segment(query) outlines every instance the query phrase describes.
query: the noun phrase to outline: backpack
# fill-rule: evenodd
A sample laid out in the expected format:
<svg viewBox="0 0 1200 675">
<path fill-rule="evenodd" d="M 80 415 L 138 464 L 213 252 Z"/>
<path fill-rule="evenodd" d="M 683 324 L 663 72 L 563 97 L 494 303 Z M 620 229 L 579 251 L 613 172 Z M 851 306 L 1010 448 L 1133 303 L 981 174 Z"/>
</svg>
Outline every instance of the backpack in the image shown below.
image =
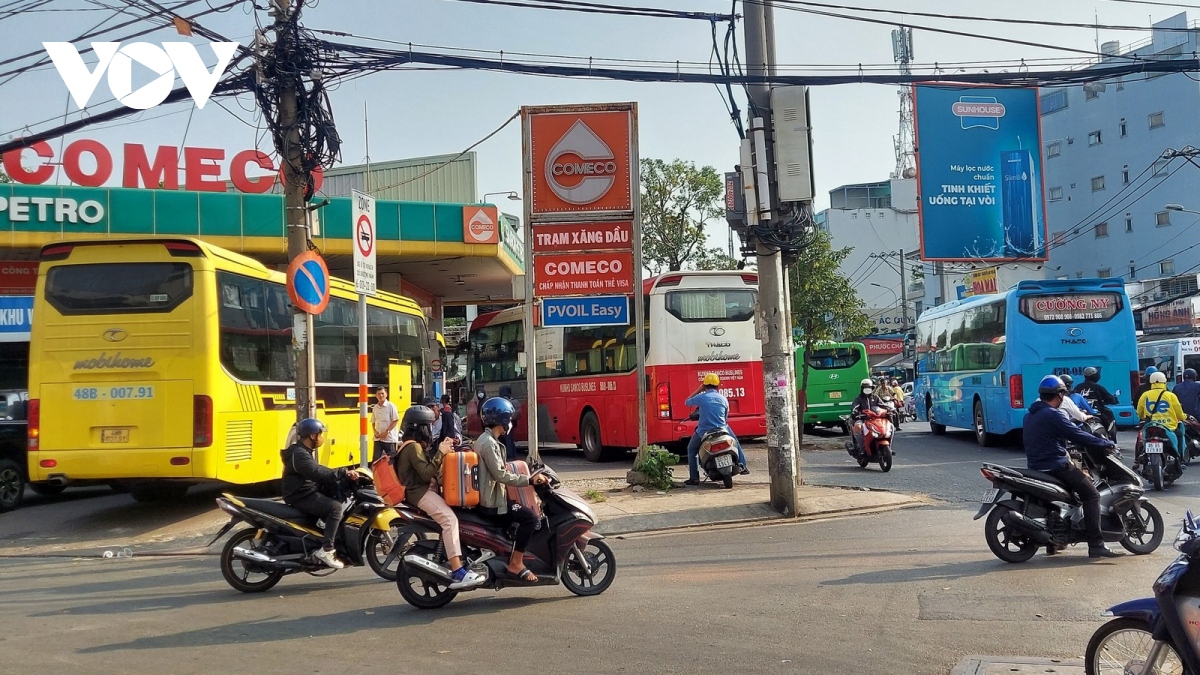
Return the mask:
<svg viewBox="0 0 1200 675">
<path fill-rule="evenodd" d="M 399 479 L 393 462 L 400 454 L 398 450 L 394 456 L 384 453 L 371 464 L 373 480 L 377 492 L 388 507 L 395 507 L 401 504 L 406 496 L 406 489 L 404 485 Z"/>
</svg>

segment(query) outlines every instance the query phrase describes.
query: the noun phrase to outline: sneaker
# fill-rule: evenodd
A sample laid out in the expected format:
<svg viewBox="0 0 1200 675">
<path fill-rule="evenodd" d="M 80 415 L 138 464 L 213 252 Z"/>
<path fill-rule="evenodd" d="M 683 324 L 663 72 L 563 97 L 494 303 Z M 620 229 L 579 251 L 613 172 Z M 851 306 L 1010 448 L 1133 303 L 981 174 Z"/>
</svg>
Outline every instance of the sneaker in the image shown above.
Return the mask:
<svg viewBox="0 0 1200 675">
<path fill-rule="evenodd" d="M 740 475 L 748 475 L 750 474 L 750 470 L 747 466 L 743 465 L 741 471 L 740 470 Z"/>
<path fill-rule="evenodd" d="M 473 588 L 481 585 L 487 581 L 485 577 L 469 569 L 464 566 L 455 571 L 452 576 L 454 580 L 448 587 L 453 590 L 459 590 Z"/>
<path fill-rule="evenodd" d="M 1089 558 L 1112 558 L 1121 557 L 1125 554 L 1121 552 L 1111 550 L 1105 545 L 1102 544 L 1098 546 L 1089 546 Z"/>
<path fill-rule="evenodd" d="M 345 563 L 338 559 L 334 551 L 321 548 L 316 551 L 312 557 L 316 560 L 333 569 L 344 569 Z"/>
<path fill-rule="evenodd" d="M 684 482 L 684 486 L 699 486 L 699 480 L 697 479 L 690 478 Z"/>
</svg>

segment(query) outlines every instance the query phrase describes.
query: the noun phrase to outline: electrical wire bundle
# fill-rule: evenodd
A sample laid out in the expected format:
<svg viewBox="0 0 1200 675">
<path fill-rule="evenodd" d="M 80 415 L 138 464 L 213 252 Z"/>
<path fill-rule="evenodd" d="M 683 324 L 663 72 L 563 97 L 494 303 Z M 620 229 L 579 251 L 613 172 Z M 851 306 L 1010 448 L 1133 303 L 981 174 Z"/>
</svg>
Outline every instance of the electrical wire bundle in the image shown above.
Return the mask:
<svg viewBox="0 0 1200 675">
<path fill-rule="evenodd" d="M 305 189 L 305 201 L 311 199 L 315 189 L 314 173 L 319 169 L 328 168 L 340 160 L 341 137 L 336 130 L 325 80 L 324 64 L 329 63 L 337 55 L 310 31 L 301 27 L 299 21 L 304 3 L 300 3 L 281 21 L 277 21 L 273 28 L 277 32 L 274 44 L 266 43 L 261 27 L 255 40 L 258 53 L 255 83 L 253 91 L 272 136 L 274 145 L 282 160 L 291 164 L 293 180 L 299 181 Z M 280 111 L 285 90 L 295 93 L 295 115 L 285 115 Z M 272 12 L 287 11 L 276 6 Z"/>
</svg>

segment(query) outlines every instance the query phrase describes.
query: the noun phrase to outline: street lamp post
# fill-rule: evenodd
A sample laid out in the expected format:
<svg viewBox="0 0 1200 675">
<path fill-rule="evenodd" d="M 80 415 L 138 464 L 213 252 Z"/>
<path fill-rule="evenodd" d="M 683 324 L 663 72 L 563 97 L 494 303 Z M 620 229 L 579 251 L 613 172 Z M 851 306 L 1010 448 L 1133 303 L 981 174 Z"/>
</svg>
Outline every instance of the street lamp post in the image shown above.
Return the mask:
<svg viewBox="0 0 1200 675">
<path fill-rule="evenodd" d="M 503 191 L 501 192 L 497 192 L 485 193 L 480 201 L 482 202 L 486 202 L 488 197 L 492 195 L 503 195 L 507 197 L 507 199 L 514 201 L 520 201 L 521 198 L 516 191 Z"/>
</svg>

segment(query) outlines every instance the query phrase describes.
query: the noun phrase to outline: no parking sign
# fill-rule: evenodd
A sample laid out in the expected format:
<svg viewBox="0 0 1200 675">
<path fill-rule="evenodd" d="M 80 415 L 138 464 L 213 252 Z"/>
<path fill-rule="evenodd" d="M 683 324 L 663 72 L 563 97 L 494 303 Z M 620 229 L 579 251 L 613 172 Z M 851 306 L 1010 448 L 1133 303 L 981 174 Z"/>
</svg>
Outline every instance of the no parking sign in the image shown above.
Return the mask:
<svg viewBox="0 0 1200 675">
<path fill-rule="evenodd" d="M 377 283 L 376 270 L 376 241 L 375 198 L 359 191 L 352 191 L 352 213 L 354 242 L 353 251 L 355 288 L 358 293 L 373 296 L 375 295 Z"/>
<path fill-rule="evenodd" d="M 287 270 L 287 286 L 289 297 L 294 306 L 307 313 L 318 315 L 324 311 L 329 301 L 329 273 L 325 262 L 316 251 L 306 251 L 292 260 Z"/>
</svg>

